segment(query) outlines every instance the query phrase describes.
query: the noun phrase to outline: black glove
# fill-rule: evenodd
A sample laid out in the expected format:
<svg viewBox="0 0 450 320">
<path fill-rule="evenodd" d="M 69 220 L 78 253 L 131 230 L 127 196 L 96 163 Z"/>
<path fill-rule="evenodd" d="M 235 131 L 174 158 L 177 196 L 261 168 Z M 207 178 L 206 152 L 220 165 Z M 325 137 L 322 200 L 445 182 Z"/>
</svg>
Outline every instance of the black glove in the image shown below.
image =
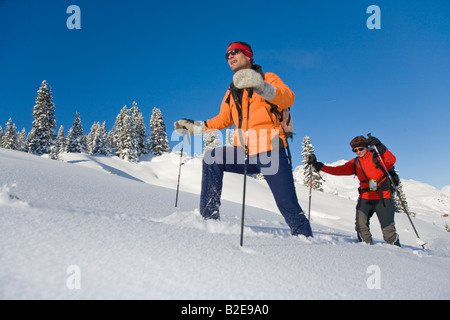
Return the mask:
<svg viewBox="0 0 450 320">
<path fill-rule="evenodd" d="M 317 172 L 321 171 L 321 170 L 324 165 L 323 163 L 319 162 L 314 162 L 316 163 L 312 164 L 315 169 Z"/>
<path fill-rule="evenodd" d="M 311 153 L 313 154 L 309 154 L 308 156 L 307 163 L 308 164 L 310 165 L 315 163 L 317 162 L 317 158 L 316 158 L 315 154 Z"/>
<path fill-rule="evenodd" d="M 308 155 L 307 164 L 308 164 L 313 166 L 318 173 L 322 168 L 324 164 L 320 162 L 318 162 L 316 157 L 315 154 L 310 154 Z"/>
<path fill-rule="evenodd" d="M 380 140 L 377 138 L 370 135 L 369 135 L 367 139 L 367 141 L 368 145 L 372 146 L 376 146 L 381 144 Z"/>
<path fill-rule="evenodd" d="M 382 154 L 386 151 L 387 148 L 386 147 L 384 144 L 382 144 L 378 138 L 374 137 L 369 134 L 367 140 L 368 145 L 374 147 L 376 147 L 379 153 Z"/>
</svg>

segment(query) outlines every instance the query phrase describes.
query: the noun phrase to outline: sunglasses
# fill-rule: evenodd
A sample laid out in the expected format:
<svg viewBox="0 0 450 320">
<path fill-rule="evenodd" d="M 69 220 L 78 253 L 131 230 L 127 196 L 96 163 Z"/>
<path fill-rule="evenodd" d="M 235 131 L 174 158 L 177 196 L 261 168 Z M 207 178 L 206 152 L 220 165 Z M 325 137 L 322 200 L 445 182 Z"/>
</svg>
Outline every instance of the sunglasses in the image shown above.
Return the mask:
<svg viewBox="0 0 450 320">
<path fill-rule="evenodd" d="M 239 54 L 237 53 L 241 52 L 241 49 L 234 49 L 232 50 L 227 53 L 226 52 L 225 58 L 226 56 L 226 60 L 228 60 L 230 55 L 234 55 L 232 56 Z"/>
<path fill-rule="evenodd" d="M 355 152 L 359 152 L 362 151 L 366 149 L 365 147 L 361 147 L 359 148 L 355 148 L 354 147 L 353 152 L 357 153 Z"/>
</svg>

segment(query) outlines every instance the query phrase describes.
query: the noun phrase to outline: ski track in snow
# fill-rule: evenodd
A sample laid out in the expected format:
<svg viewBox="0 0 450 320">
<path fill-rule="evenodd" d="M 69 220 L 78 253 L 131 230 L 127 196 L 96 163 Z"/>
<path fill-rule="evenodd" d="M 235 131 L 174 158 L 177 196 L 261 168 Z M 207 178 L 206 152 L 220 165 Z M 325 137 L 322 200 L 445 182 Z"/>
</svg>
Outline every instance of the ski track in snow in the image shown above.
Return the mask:
<svg viewBox="0 0 450 320">
<path fill-rule="evenodd" d="M 450 298 L 450 236 L 441 226 L 443 217 L 428 210 L 434 205 L 428 200 L 425 206 L 415 205 L 418 217 L 413 219 L 422 238 L 428 242 L 425 251 L 416 246 L 414 234 L 404 214 L 397 214 L 396 221 L 403 247 L 399 248 L 383 243 L 376 218 L 372 223 L 375 245 L 356 243 L 353 227 L 354 201 L 333 195 L 313 192 L 312 225 L 315 238 L 292 237 L 287 226 L 275 207 L 264 181 L 249 181 L 243 247 L 239 245 L 241 204 L 229 200 L 242 198 L 242 175 L 226 175 L 220 221 L 204 221 L 197 210 L 198 202 L 200 164 L 194 160 L 183 165 L 178 208 L 174 208 L 177 161 L 170 161 L 171 156 L 179 161 L 179 155 L 173 154 L 133 164 L 114 158 L 79 155 L 63 155 L 70 164 L 22 153 L 0 149 L 0 168 L 2 175 L 0 194 L 0 299 L 7 299 L 446 299 Z M 80 268 L 81 289 L 69 289 L 67 282 L 71 275 L 67 268 L 74 265 Z M 368 289 L 371 266 L 377 266 L 380 273 L 380 289 Z M 297 185 L 301 205 L 306 209 L 307 189 Z M 440 210 L 449 210 L 441 205 Z"/>
</svg>

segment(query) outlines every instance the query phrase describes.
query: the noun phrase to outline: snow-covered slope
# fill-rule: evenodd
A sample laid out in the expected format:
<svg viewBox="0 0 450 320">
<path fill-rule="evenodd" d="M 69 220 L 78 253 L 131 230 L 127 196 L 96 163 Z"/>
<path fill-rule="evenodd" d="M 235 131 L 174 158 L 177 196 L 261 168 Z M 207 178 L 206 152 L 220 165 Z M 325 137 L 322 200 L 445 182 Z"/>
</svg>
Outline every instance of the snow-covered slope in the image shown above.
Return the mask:
<svg viewBox="0 0 450 320">
<path fill-rule="evenodd" d="M 443 229 L 447 218 L 441 216 L 449 213 L 448 196 L 418 182 L 403 182 L 410 207 L 417 215 L 413 220 L 422 239 L 428 242 L 424 251 L 416 246 L 416 238 L 405 214 L 396 215 L 397 227 L 403 247 L 399 248 L 383 243 L 378 223 L 374 217 L 372 224 L 375 245 L 371 246 L 354 242 L 354 202 L 341 181 L 326 178 L 329 193 L 312 192 L 312 226 L 316 236 L 312 239 L 290 237 L 288 228 L 276 208 L 271 194 L 264 181 L 248 179 L 244 248 L 239 247 L 242 182 L 242 175 L 226 174 L 220 222 L 202 220 L 198 212 L 201 171 L 201 161 L 193 158 L 182 167 L 178 209 L 174 207 L 179 155 L 174 153 L 154 158 L 149 157 L 136 164 L 113 157 L 96 157 L 83 154 L 63 154 L 63 161 L 57 161 L 0 148 L 0 299 L 329 299 L 450 299 L 450 234 Z M 306 211 L 308 207 L 308 189 L 297 184 L 301 204 Z"/>
</svg>

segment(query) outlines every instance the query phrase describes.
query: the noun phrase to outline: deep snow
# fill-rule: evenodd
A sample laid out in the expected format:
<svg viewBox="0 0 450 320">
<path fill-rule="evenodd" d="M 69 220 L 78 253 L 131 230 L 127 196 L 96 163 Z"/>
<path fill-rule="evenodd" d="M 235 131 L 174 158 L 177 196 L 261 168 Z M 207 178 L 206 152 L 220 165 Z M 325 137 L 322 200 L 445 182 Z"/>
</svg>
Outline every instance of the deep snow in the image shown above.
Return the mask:
<svg viewBox="0 0 450 320">
<path fill-rule="evenodd" d="M 413 221 L 422 239 L 427 241 L 426 251 L 416 246 L 416 238 L 404 213 L 396 214 L 396 224 L 402 244 L 402 249 L 383 243 L 378 221 L 373 217 L 371 227 L 376 244 L 372 246 L 355 242 L 354 215 L 357 181 L 352 177 L 325 176 L 324 192 L 312 192 L 312 225 L 315 235 L 313 239 L 291 237 L 287 226 L 278 211 L 265 181 L 248 179 L 244 248 L 239 247 L 242 182 L 242 175 L 226 174 L 221 211 L 222 221 L 203 221 L 198 212 L 201 171 L 201 160 L 191 158 L 182 168 L 178 209 L 174 207 L 176 183 L 178 174 L 179 152 L 157 157 L 146 157 L 136 164 L 113 157 L 90 156 L 85 154 L 63 154 L 60 162 L 20 152 L 0 149 L 0 299 L 450 299 L 450 235 L 443 226 L 449 222 L 450 198 L 448 194 L 416 181 L 403 181 L 410 209 L 417 214 Z M 297 189 L 302 207 L 308 210 L 308 189 L 297 183 Z"/>
</svg>

